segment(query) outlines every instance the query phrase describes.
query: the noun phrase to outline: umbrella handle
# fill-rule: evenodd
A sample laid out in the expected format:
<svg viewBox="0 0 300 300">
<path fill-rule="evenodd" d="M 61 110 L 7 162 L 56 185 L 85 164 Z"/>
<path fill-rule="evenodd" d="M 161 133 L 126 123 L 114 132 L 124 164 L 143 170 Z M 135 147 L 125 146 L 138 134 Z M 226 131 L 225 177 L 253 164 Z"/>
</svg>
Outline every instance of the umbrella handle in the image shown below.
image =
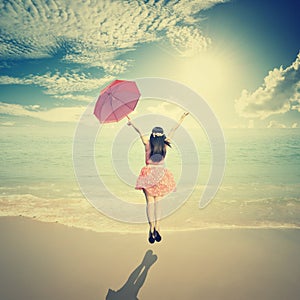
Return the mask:
<svg viewBox="0 0 300 300">
<path fill-rule="evenodd" d="M 127 114 L 126 116 L 129 122 L 131 120 L 129 116 Z"/>
</svg>

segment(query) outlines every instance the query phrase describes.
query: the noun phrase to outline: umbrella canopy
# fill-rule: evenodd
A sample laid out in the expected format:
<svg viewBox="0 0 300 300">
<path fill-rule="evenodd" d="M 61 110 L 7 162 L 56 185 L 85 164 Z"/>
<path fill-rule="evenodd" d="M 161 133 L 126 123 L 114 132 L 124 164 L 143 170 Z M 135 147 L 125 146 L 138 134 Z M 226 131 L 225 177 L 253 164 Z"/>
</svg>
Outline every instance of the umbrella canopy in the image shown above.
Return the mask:
<svg viewBox="0 0 300 300">
<path fill-rule="evenodd" d="M 100 95 L 97 101 L 95 106 L 94 111 L 95 116 L 99 119 L 100 123 L 104 123 L 117 122 L 122 119 L 134 110 L 140 97 L 140 93 L 135 82 L 133 81 L 119 80 L 115 80 L 104 89 L 100 93 Z"/>
</svg>

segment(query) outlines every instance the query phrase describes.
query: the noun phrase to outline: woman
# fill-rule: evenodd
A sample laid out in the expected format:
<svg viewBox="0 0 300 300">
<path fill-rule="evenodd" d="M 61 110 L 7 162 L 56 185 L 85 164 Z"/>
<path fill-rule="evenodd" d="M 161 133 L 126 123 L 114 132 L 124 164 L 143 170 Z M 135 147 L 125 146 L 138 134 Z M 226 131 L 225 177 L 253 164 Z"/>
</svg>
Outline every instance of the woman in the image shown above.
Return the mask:
<svg viewBox="0 0 300 300">
<path fill-rule="evenodd" d="M 167 147 L 171 147 L 170 139 L 172 138 L 176 130 L 180 125 L 188 113 L 184 113 L 181 117 L 178 123 L 170 132 L 168 138 L 164 133 L 163 128 L 159 127 L 154 127 L 149 138 L 143 136 L 138 128 L 133 123 L 129 118 L 128 125 L 133 127 L 139 135 L 145 147 L 145 161 L 146 165 L 141 170 L 136 185 L 136 189 L 143 190 L 147 204 L 147 216 L 150 228 L 148 241 L 152 243 L 161 241 L 159 222 L 160 216 L 159 201 L 162 197 L 175 190 L 176 184 L 173 175 L 164 165 L 164 161 L 167 151 Z"/>
</svg>

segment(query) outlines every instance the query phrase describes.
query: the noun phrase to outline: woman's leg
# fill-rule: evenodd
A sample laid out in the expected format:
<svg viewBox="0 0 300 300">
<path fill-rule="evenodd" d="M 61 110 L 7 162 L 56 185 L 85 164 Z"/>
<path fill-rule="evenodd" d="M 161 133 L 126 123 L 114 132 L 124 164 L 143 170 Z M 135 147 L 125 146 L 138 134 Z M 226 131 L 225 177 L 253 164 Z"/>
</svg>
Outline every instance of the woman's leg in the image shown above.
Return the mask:
<svg viewBox="0 0 300 300">
<path fill-rule="evenodd" d="M 155 220 L 155 208 L 154 197 L 148 194 L 146 190 L 144 188 L 143 191 L 144 192 L 147 204 L 146 213 L 147 211 L 147 216 L 151 232 L 154 232 Z"/>
<path fill-rule="evenodd" d="M 161 216 L 161 210 L 160 203 L 161 197 L 157 196 L 155 198 L 154 196 L 155 216 L 155 229 L 158 231 L 160 231 L 160 221 L 159 223 Z"/>
</svg>

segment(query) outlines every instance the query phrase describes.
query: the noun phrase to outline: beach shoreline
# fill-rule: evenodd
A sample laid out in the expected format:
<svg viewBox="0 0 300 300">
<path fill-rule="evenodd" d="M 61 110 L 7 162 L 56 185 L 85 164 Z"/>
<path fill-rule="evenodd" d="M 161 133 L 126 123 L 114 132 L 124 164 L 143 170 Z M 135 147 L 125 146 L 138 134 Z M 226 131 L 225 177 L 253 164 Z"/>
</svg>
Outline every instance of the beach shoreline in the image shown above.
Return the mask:
<svg viewBox="0 0 300 300">
<path fill-rule="evenodd" d="M 129 234 L 119 233 L 100 233 L 66 226 L 61 224 L 41 222 L 23 217 L 0 217 L 1 254 L 0 259 L 0 299 L 104 299 L 109 289 L 117 290 L 125 286 L 132 273 L 140 264 L 148 250 L 151 249 L 158 259 L 150 268 L 146 278 L 138 293 L 138 299 L 146 300 L 151 299 L 259 299 L 263 300 L 286 299 L 299 299 L 300 293 L 298 282 L 300 275 L 300 231 L 296 229 L 244 229 L 240 228 L 224 229 L 211 229 L 182 232 L 163 231 L 163 242 L 150 245 L 147 241 L 147 233 L 133 233 Z"/>
</svg>

